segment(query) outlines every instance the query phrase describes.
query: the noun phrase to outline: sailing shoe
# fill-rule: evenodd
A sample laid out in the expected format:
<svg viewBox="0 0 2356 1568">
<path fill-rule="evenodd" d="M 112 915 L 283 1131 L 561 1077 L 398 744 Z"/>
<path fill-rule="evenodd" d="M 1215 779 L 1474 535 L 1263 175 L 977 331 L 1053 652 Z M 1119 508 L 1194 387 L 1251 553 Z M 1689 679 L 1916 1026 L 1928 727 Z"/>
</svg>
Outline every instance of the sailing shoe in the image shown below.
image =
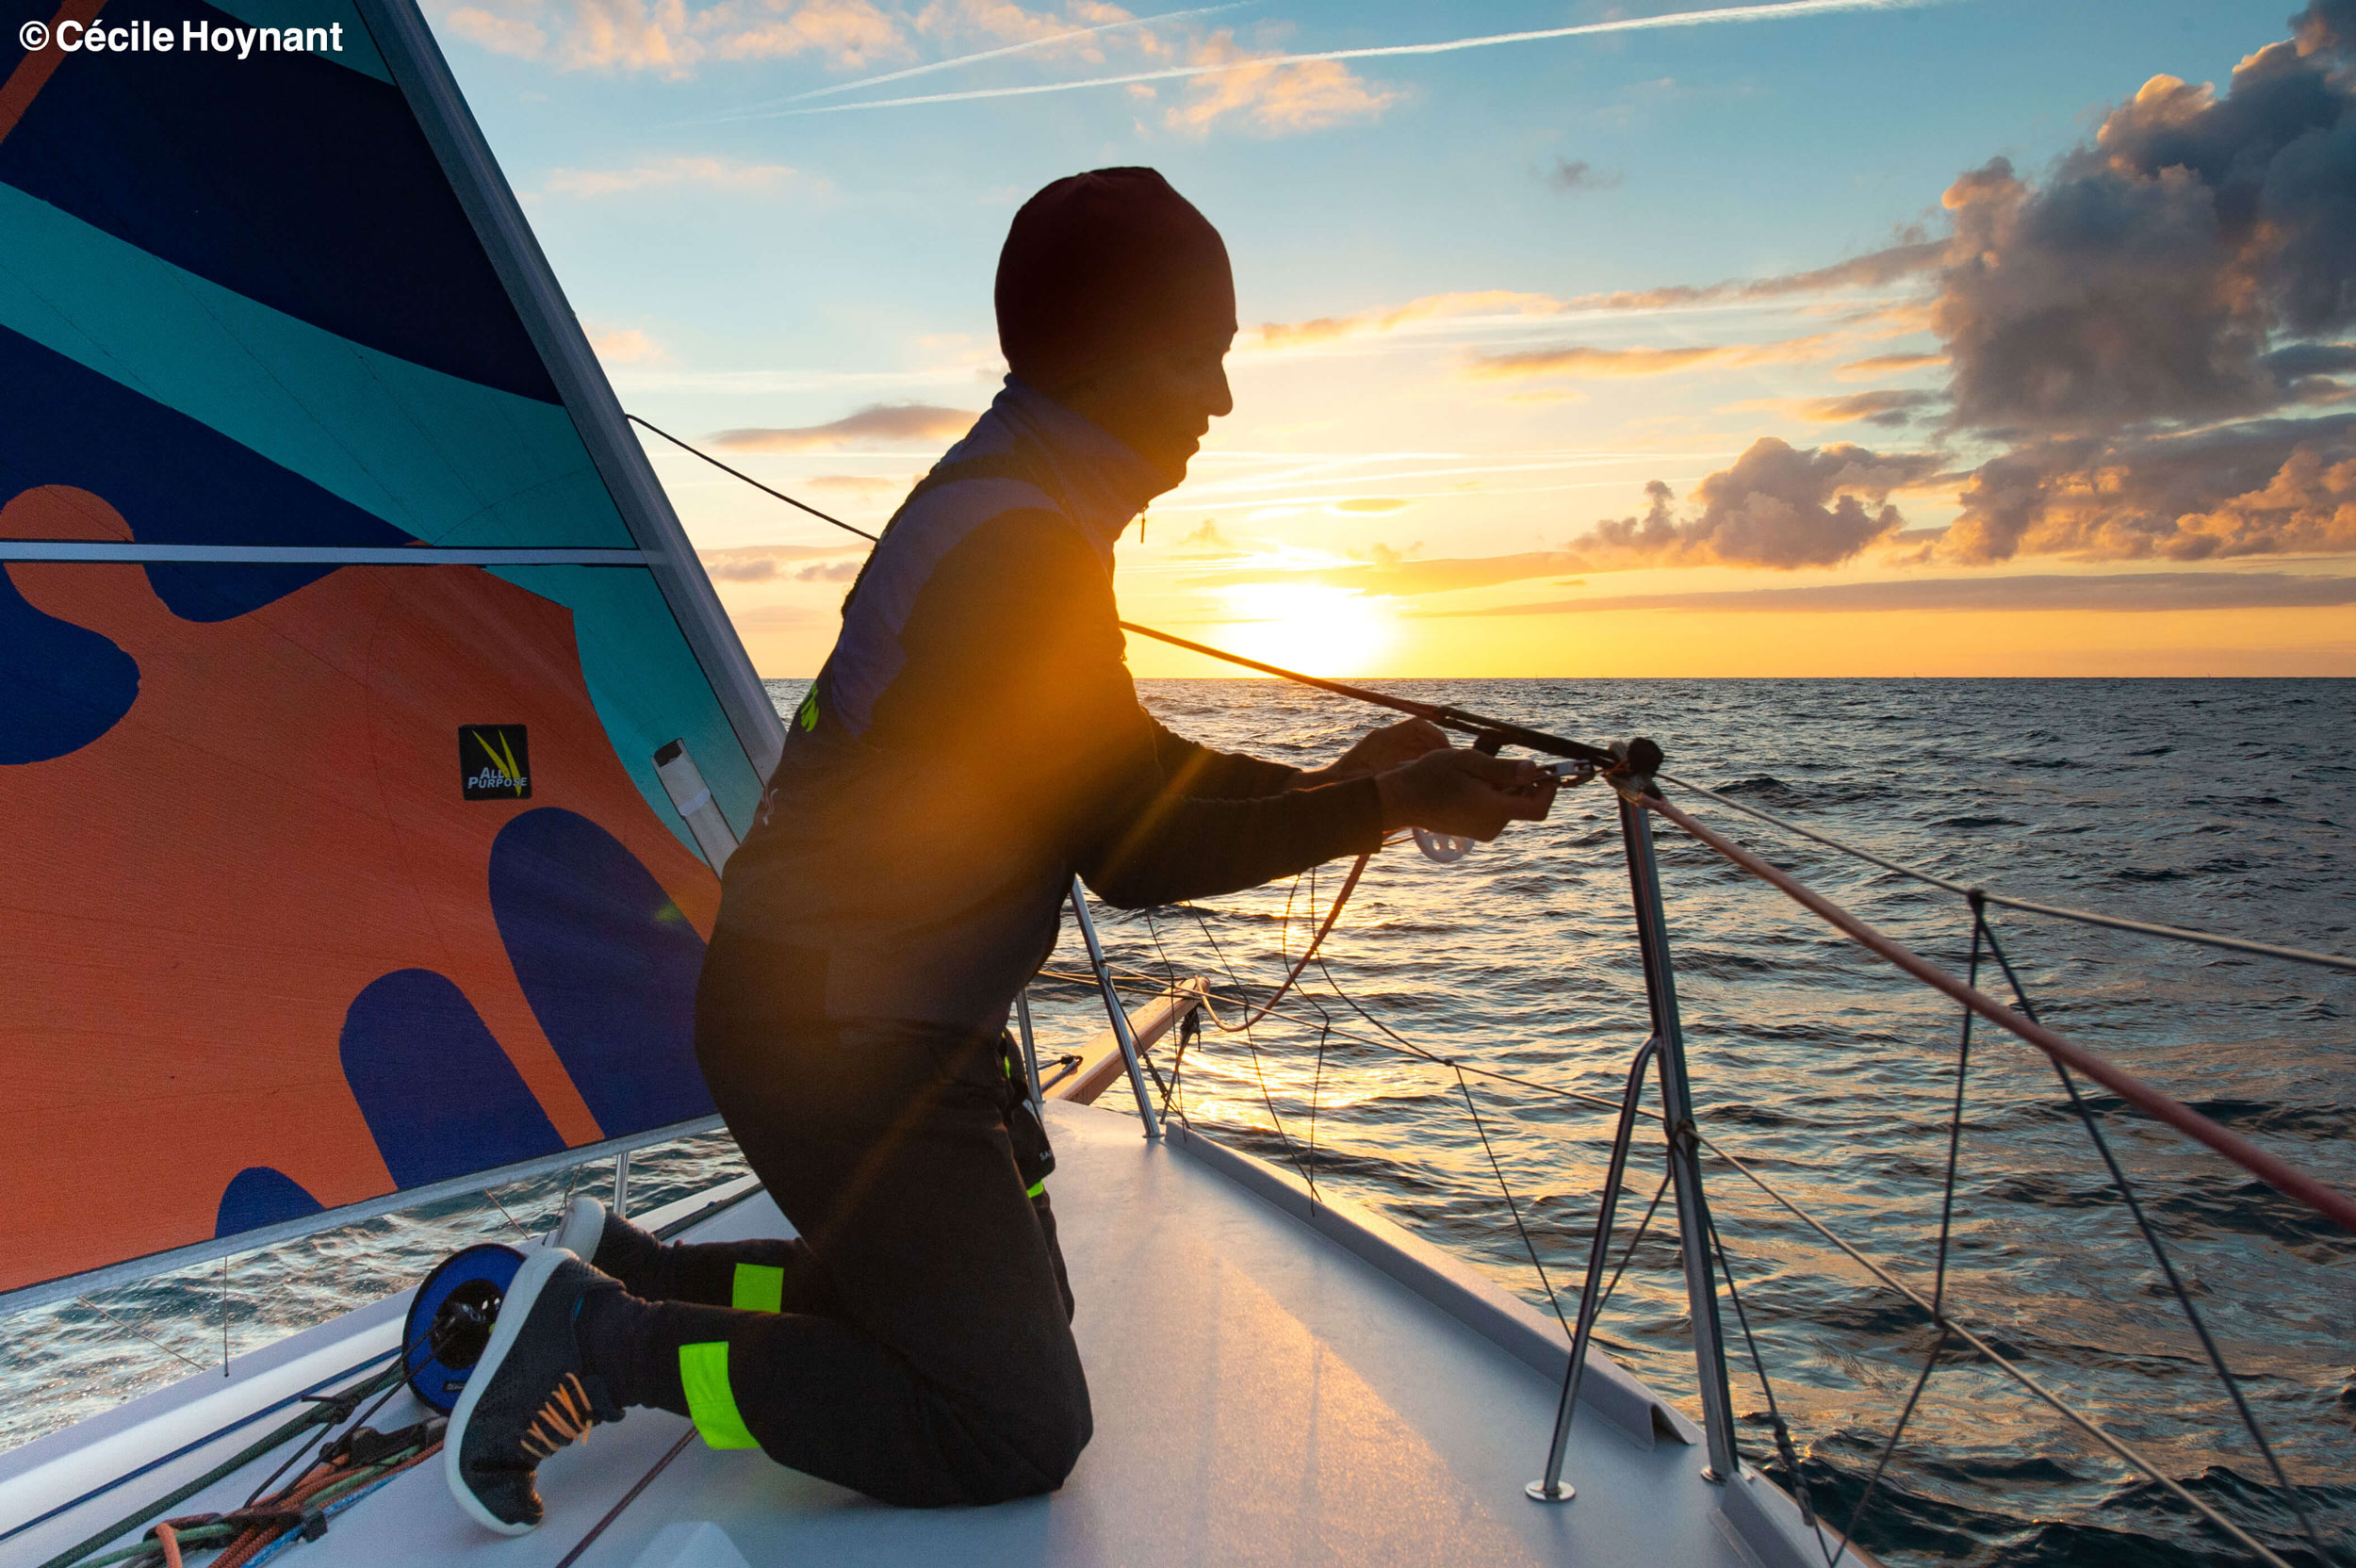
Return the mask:
<svg viewBox="0 0 2356 1568">
<path fill-rule="evenodd" d="M 630 1294 L 651 1299 L 666 1298 L 671 1293 L 663 1286 L 664 1244 L 653 1234 L 611 1213 L 599 1200 L 584 1195 L 573 1197 L 562 1221 L 549 1237 L 549 1245 L 564 1249 L 620 1282 Z"/>
<path fill-rule="evenodd" d="M 536 1464 L 584 1434 L 595 1422 L 621 1418 L 600 1378 L 586 1378 L 576 1341 L 575 1318 L 585 1299 L 620 1287 L 564 1250 L 550 1247 L 529 1253 L 505 1295 L 489 1339 L 449 1421 L 444 1448 L 446 1480 L 462 1509 L 484 1527 L 504 1534 L 522 1534 L 538 1525 L 545 1511 L 535 1485 Z"/>
</svg>

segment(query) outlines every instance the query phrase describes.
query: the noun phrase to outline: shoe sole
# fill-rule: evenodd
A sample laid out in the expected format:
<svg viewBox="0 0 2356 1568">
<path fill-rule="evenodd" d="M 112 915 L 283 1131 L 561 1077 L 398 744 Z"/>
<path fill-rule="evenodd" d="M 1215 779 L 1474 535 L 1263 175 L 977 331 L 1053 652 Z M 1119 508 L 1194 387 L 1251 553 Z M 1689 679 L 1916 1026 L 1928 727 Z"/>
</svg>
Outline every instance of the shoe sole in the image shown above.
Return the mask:
<svg viewBox="0 0 2356 1568">
<path fill-rule="evenodd" d="M 529 1253 L 505 1295 L 486 1348 L 471 1372 L 445 1429 L 444 1466 L 447 1486 L 463 1511 L 487 1529 L 510 1536 L 528 1534 L 537 1523 L 501 1521 L 485 1507 L 466 1483 L 460 1461 L 465 1436 L 478 1401 L 495 1379 L 506 1353 L 514 1346 L 546 1282 L 561 1263 L 573 1260 L 571 1251 L 548 1247 Z"/>
</svg>

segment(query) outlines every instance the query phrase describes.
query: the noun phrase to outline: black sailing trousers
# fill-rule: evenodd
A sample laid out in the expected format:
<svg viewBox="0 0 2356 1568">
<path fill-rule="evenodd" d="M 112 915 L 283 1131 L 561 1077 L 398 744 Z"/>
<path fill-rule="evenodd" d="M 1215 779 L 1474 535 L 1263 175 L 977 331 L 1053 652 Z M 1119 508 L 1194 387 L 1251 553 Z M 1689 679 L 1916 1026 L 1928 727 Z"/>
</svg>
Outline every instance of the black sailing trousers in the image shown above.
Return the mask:
<svg viewBox="0 0 2356 1568">
<path fill-rule="evenodd" d="M 696 1045 L 707 1085 L 744 1155 L 801 1240 L 669 1245 L 652 1277 L 666 1298 L 581 1322 L 583 1356 L 621 1400 L 688 1412 L 678 1358 L 680 1346 L 726 1341 L 729 1388 L 745 1428 L 774 1461 L 891 1503 L 911 1506 L 987 1504 L 1055 1490 L 1093 1433 L 1087 1384 L 1070 1326 L 1072 1300 L 1047 1200 L 1026 1194 L 1005 1120 L 1008 1091 L 1000 1037 L 905 1021 L 840 1023 L 816 1016 L 824 980 L 820 956 L 722 935 L 711 946 L 698 996 Z M 783 1269 L 781 1312 L 730 1310 L 737 1264 Z"/>
</svg>

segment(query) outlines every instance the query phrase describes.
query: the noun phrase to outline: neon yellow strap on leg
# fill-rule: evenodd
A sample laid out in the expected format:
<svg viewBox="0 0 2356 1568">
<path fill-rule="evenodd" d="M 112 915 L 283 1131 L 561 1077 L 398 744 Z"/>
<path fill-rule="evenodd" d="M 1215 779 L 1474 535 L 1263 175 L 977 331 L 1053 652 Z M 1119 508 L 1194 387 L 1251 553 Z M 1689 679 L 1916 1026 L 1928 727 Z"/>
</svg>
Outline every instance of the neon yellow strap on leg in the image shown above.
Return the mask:
<svg viewBox="0 0 2356 1568">
<path fill-rule="evenodd" d="M 728 1345 L 725 1342 L 681 1345 L 679 1353 L 681 1377 L 692 1420 L 709 1447 L 716 1449 L 751 1448 L 760 1446 L 744 1422 L 733 1396 L 728 1373 Z"/>
<path fill-rule="evenodd" d="M 741 1263 L 735 1266 L 732 1282 L 731 1305 L 734 1309 L 772 1313 L 781 1313 L 784 1272 L 781 1267 Z"/>
</svg>

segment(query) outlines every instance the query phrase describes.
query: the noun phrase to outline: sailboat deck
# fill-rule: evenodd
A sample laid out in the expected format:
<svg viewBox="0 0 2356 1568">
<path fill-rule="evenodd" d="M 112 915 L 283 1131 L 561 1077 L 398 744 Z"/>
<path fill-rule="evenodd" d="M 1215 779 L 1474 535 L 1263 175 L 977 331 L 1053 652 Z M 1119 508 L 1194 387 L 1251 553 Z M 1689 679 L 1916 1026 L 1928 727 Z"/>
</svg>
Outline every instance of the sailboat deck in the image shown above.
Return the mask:
<svg viewBox="0 0 2356 1568">
<path fill-rule="evenodd" d="M 1615 1365 L 1593 1361 L 1566 1472 L 1580 1493 L 1569 1506 L 1535 1505 L 1521 1490 L 1541 1469 L 1564 1352 L 1556 1325 L 1385 1223 L 1343 1205 L 1311 1206 L 1289 1176 L 1182 1132 L 1152 1147 L 1131 1119 L 1085 1105 L 1054 1103 L 1058 1223 L 1081 1306 L 1075 1326 L 1091 1380 L 1097 1435 L 1065 1487 L 1053 1496 L 983 1510 L 894 1511 L 744 1452 L 679 1446 L 685 1420 L 640 1410 L 543 1467 L 548 1523 L 525 1539 L 492 1538 L 466 1521 L 446 1495 L 438 1462 L 401 1476 L 289 1555 L 298 1567 L 478 1560 L 522 1568 L 716 1568 L 744 1562 L 1053 1564 L 1300 1563 L 1738 1565 L 1821 1560 L 1781 1494 L 1749 1474 L 1726 1488 L 1703 1481 L 1690 1429 Z M 401 1304 L 397 1298 L 273 1346 L 226 1379 L 199 1377 L 0 1459 L 0 1531 L 97 1484 L 392 1346 Z M 201 1446 L 0 1545 L 6 1562 L 36 1562 L 253 1440 L 259 1423 Z M 784 1232 L 776 1207 L 757 1194 L 693 1230 L 703 1240 Z M 249 1474 L 172 1511 L 233 1507 L 254 1483 Z M 405 1391 L 372 1424 L 386 1429 L 417 1418 Z"/>
</svg>

